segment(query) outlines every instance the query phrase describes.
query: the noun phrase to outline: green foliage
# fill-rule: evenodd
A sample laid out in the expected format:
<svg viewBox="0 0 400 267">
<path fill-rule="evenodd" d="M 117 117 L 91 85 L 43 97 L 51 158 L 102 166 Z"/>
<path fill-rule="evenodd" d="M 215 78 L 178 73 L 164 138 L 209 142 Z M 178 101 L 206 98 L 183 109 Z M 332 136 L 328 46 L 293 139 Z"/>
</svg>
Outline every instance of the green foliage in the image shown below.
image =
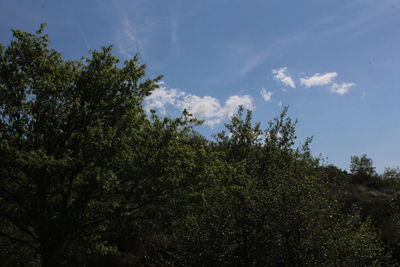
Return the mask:
<svg viewBox="0 0 400 267">
<path fill-rule="evenodd" d="M 260 123 L 253 123 L 251 110 L 246 113 L 242 106 L 225 126 L 226 130 L 216 134 L 214 141 L 209 141 L 195 131 L 193 127 L 202 123 L 185 111 L 180 118 L 161 118 L 153 110 L 149 115 L 143 110 L 143 101 L 156 87 L 162 76 L 146 80 L 146 67 L 137 56 L 121 64 L 112 54 L 112 47 L 106 47 L 79 61 L 64 61 L 59 52 L 49 48 L 49 41 L 42 25 L 35 35 L 14 29 L 14 40 L 7 46 L 0 45 L 0 259 L 4 266 L 295 266 L 378 266 L 388 263 L 382 241 L 372 225 L 376 222 L 365 209 L 344 206 L 348 201 L 348 174 L 332 166 L 322 166 L 318 158 L 313 157 L 310 148 L 311 138 L 306 139 L 302 145 L 296 146 L 296 123 L 288 115 L 288 108 L 284 108 L 281 114 L 267 123 L 267 128 L 263 130 Z M 371 176 L 375 174 L 372 161 L 365 156 L 352 158 L 352 176 Z M 398 214 L 394 207 L 391 223 L 394 233 L 398 227 Z M 390 169 L 384 176 L 397 177 Z"/>
<path fill-rule="evenodd" d="M 226 125 L 229 134 L 222 132 L 216 136 L 216 142 L 212 145 L 213 151 L 209 180 L 211 185 L 200 193 L 201 202 L 195 204 L 183 220 L 179 221 L 167 247 L 169 263 L 173 265 L 216 266 L 274 266 L 375 265 L 379 265 L 384 256 L 380 241 L 374 233 L 368 221 L 362 222 L 357 210 L 348 215 L 342 213 L 342 206 L 337 198 L 338 194 L 332 192 L 332 179 L 321 179 L 321 172 L 318 159 L 312 158 L 309 147 L 310 138 L 299 148 L 294 148 L 295 140 L 295 123 L 288 117 L 286 109 L 276 118 L 268 123 L 268 128 L 261 132 L 259 124 L 252 124 L 250 111 L 243 119 L 243 110 L 239 109 L 238 113 L 232 117 L 231 123 Z"/>
<path fill-rule="evenodd" d="M 400 179 L 400 167 L 394 168 L 387 167 L 387 169 L 386 167 L 382 176 L 382 179 Z"/>
<path fill-rule="evenodd" d="M 147 180 L 143 173 L 138 174 L 130 169 L 144 166 L 140 162 L 147 160 L 141 153 L 156 151 L 143 151 L 147 143 L 168 141 L 169 135 L 176 135 L 180 132 L 181 120 L 170 122 L 149 122 L 141 105 L 143 99 L 155 89 L 160 78 L 143 80 L 145 76 L 145 65 L 139 64 L 137 57 L 125 62 L 123 68 L 117 67 L 118 59 L 112 56 L 110 46 L 94 52 L 83 62 L 63 61 L 59 53 L 48 48 L 48 40 L 41 30 L 35 35 L 16 30 L 14 34 L 15 39 L 0 55 L 0 82 L 1 140 L 0 144 L 1 204 L 1 219 L 5 225 L 10 225 L 11 231 L 2 231 L 3 236 L 15 241 L 40 254 L 44 265 L 61 264 L 74 255 L 84 252 L 93 253 L 100 249 L 100 254 L 114 251 L 113 247 L 108 248 L 102 236 L 110 226 L 113 218 L 119 216 L 128 210 L 125 191 L 136 186 L 141 189 L 135 196 L 138 207 L 144 202 L 150 202 L 162 195 L 173 185 L 179 182 L 179 177 L 154 176 L 153 181 Z M 161 141 L 148 140 L 149 128 L 164 129 L 166 138 L 158 131 L 155 137 Z M 162 184 L 154 186 L 157 180 L 162 180 Z"/>
<path fill-rule="evenodd" d="M 368 158 L 366 154 L 364 154 L 360 157 L 356 156 L 351 156 L 350 170 L 353 175 L 363 176 L 367 176 L 372 177 L 375 173 L 375 168 L 373 165 L 372 159 Z"/>
</svg>

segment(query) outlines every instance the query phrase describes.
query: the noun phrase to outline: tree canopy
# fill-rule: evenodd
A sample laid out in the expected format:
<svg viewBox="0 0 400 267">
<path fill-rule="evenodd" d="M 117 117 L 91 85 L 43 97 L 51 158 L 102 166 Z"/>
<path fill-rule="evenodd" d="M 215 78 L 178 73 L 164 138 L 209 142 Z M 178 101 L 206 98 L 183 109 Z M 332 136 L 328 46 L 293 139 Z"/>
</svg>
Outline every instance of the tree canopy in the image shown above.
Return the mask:
<svg viewBox="0 0 400 267">
<path fill-rule="evenodd" d="M 355 177 L 376 175 L 371 160 L 364 156 L 351 158 L 351 174 L 332 166 L 327 166 L 311 154 L 310 137 L 297 146 L 296 123 L 288 115 L 288 108 L 284 108 L 280 115 L 266 123 L 266 129 L 252 121 L 252 112 L 240 108 L 214 140 L 208 140 L 194 130 L 201 122 L 185 111 L 179 118 L 160 117 L 156 111 L 144 112 L 143 102 L 157 87 L 162 77 L 146 78 L 146 67 L 137 56 L 122 63 L 112 55 L 112 47 L 104 47 L 77 61 L 64 60 L 59 52 L 49 47 L 49 39 L 42 26 L 35 34 L 13 29 L 14 38 L 8 46 L 0 45 L 0 260 L 6 266 L 303 266 L 383 266 L 395 262 L 398 249 L 396 243 L 399 212 L 396 207 L 398 197 L 393 190 L 387 206 L 389 227 L 396 238 L 388 239 L 377 229 L 380 225 L 370 208 L 364 208 L 360 193 L 354 192 Z M 386 177 L 398 178 L 397 173 L 388 170 Z M 390 188 L 397 186 L 391 181 Z"/>
</svg>

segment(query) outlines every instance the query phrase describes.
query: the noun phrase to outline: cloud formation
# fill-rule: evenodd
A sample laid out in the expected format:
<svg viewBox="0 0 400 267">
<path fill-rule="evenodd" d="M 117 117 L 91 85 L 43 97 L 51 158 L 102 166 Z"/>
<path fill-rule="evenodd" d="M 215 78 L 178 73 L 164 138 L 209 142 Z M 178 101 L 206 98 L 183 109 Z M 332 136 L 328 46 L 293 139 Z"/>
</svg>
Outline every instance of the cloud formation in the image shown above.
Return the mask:
<svg viewBox="0 0 400 267">
<path fill-rule="evenodd" d="M 281 82 L 285 85 L 294 88 L 296 87 L 295 83 L 293 79 L 287 71 L 287 67 L 282 67 L 284 68 L 277 69 L 273 69 L 272 72 L 274 75 L 274 79 L 275 79 Z"/>
<path fill-rule="evenodd" d="M 260 92 L 260 93 L 264 100 L 268 102 L 271 101 L 271 98 L 273 94 L 273 92 L 268 91 L 264 88 L 262 88 Z"/>
<path fill-rule="evenodd" d="M 312 76 L 310 77 L 300 78 L 300 83 L 306 87 L 319 86 L 327 85 L 328 84 L 332 83 L 335 78 L 338 74 L 335 72 L 328 72 L 322 75 L 320 73 L 316 73 Z"/>
<path fill-rule="evenodd" d="M 163 86 L 165 82 L 160 82 L 159 85 L 160 87 L 152 92 L 152 94 L 146 98 L 145 105 L 146 110 L 157 109 L 163 114 L 167 113 L 165 107 L 168 105 L 178 105 L 177 99 L 182 98 L 185 94 L 185 93 L 176 89 L 171 88 L 169 89 Z"/>
<path fill-rule="evenodd" d="M 228 118 L 232 117 L 237 110 L 239 106 L 243 106 L 245 108 L 250 110 L 254 109 L 251 96 L 247 95 L 234 95 L 229 97 L 222 108 L 222 118 Z"/>
<path fill-rule="evenodd" d="M 331 93 L 335 93 L 341 95 L 343 95 L 349 92 L 350 88 L 356 85 L 355 83 L 340 83 L 342 84 L 333 83 L 331 87 L 330 88 Z"/>
<path fill-rule="evenodd" d="M 233 95 L 228 98 L 222 106 L 220 101 L 214 97 L 208 96 L 203 97 L 187 93 L 178 89 L 170 88 L 166 87 L 162 81 L 159 88 L 153 91 L 151 95 L 146 98 L 144 105 L 146 110 L 157 109 L 163 114 L 166 114 L 166 107 L 169 106 L 176 108 L 182 111 L 185 109 L 199 119 L 204 120 L 206 125 L 213 126 L 220 123 L 225 120 L 230 118 L 237 110 L 240 105 L 247 109 L 253 110 L 252 98 L 248 95 Z"/>
<path fill-rule="evenodd" d="M 341 95 L 347 94 L 349 91 L 351 87 L 356 86 L 356 84 L 352 82 L 348 83 L 344 82 L 345 83 L 338 83 L 334 82 L 334 79 L 339 75 L 335 72 L 328 72 L 322 75 L 320 73 L 316 73 L 310 77 L 308 77 L 300 78 L 300 83 L 306 87 L 308 87 L 330 85 L 329 89 L 331 93 L 335 93 Z"/>
</svg>

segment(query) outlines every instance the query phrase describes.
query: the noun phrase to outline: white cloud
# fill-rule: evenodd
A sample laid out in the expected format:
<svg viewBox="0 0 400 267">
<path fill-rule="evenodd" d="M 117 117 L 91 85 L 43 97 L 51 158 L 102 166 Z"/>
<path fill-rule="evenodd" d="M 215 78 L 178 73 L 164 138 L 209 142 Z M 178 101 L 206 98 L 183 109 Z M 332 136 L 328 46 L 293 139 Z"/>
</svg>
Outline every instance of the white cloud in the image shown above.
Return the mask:
<svg viewBox="0 0 400 267">
<path fill-rule="evenodd" d="M 342 95 L 347 94 L 351 87 L 352 87 L 356 85 L 355 83 L 340 83 L 342 84 L 333 83 L 331 87 L 330 88 L 331 93 L 336 93 Z"/>
<path fill-rule="evenodd" d="M 278 104 L 279 107 L 282 107 L 283 104 L 282 101 L 279 101 Z"/>
<path fill-rule="evenodd" d="M 331 93 L 334 93 L 342 95 L 347 94 L 351 87 L 356 86 L 356 84 L 352 82 L 348 83 L 344 82 L 345 83 L 335 83 L 334 80 L 338 75 L 336 72 L 328 72 L 322 75 L 319 73 L 315 73 L 313 76 L 309 77 L 302 78 L 300 79 L 300 83 L 306 87 L 329 85 L 331 86 L 329 88 Z"/>
<path fill-rule="evenodd" d="M 229 118 L 236 112 L 239 106 L 243 106 L 245 108 L 250 110 L 254 109 L 252 102 L 252 98 L 248 95 L 233 95 L 235 96 L 230 96 L 222 108 L 222 117 Z"/>
<path fill-rule="evenodd" d="M 237 110 L 240 105 L 247 109 L 253 109 L 252 98 L 248 95 L 236 95 L 230 96 L 222 106 L 218 99 L 210 96 L 204 96 L 202 97 L 184 92 L 178 89 L 164 87 L 164 83 L 160 83 L 160 88 L 154 90 L 152 94 L 145 99 L 144 105 L 146 110 L 155 109 L 159 110 L 162 114 L 166 114 L 166 107 L 169 106 L 176 108 L 182 111 L 185 109 L 199 119 L 204 120 L 206 125 L 211 126 L 215 125 L 231 117 Z"/>
<path fill-rule="evenodd" d="M 277 69 L 273 69 L 272 72 L 274 75 L 274 79 L 281 81 L 281 82 L 287 86 L 294 88 L 296 87 L 295 83 L 292 77 L 287 72 L 287 67 L 282 67 L 284 68 Z"/>
<path fill-rule="evenodd" d="M 184 96 L 186 94 L 185 93 L 177 89 L 169 88 L 161 85 L 165 84 L 162 82 L 158 84 L 160 87 L 152 92 L 152 94 L 146 98 L 145 104 L 145 108 L 148 112 L 151 109 L 157 109 L 163 114 L 167 113 L 165 107 L 168 105 L 177 105 L 177 102 L 179 98 Z"/>
<path fill-rule="evenodd" d="M 264 100 L 268 102 L 269 101 L 271 101 L 271 98 L 273 94 L 273 92 L 268 91 L 264 88 L 262 88 L 260 92 L 260 93 Z"/>
<path fill-rule="evenodd" d="M 315 73 L 313 76 L 309 77 L 301 78 L 300 81 L 301 84 L 307 87 L 317 86 L 321 86 L 326 85 L 332 83 L 335 78 L 338 74 L 335 72 L 328 72 L 322 75 L 319 73 Z"/>
<path fill-rule="evenodd" d="M 205 119 L 215 117 L 221 109 L 221 106 L 219 102 L 216 98 L 208 96 L 201 97 L 194 95 L 186 95 L 183 99 L 179 101 L 178 106 L 181 110 L 186 109 L 196 117 L 200 119 Z"/>
</svg>

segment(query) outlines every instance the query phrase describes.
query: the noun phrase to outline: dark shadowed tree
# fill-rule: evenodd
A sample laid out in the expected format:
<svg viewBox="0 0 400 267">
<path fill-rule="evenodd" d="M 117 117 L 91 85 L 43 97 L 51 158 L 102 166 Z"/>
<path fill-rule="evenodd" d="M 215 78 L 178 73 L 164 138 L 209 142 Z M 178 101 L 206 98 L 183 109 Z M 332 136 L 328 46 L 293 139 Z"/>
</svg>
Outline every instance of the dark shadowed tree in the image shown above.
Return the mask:
<svg viewBox="0 0 400 267">
<path fill-rule="evenodd" d="M 350 167 L 350 171 L 353 175 L 366 176 L 373 176 L 375 173 L 375 168 L 373 165 L 372 159 L 368 158 L 366 154 L 361 155 L 360 157 L 356 156 L 352 156 L 351 159 Z"/>
</svg>

